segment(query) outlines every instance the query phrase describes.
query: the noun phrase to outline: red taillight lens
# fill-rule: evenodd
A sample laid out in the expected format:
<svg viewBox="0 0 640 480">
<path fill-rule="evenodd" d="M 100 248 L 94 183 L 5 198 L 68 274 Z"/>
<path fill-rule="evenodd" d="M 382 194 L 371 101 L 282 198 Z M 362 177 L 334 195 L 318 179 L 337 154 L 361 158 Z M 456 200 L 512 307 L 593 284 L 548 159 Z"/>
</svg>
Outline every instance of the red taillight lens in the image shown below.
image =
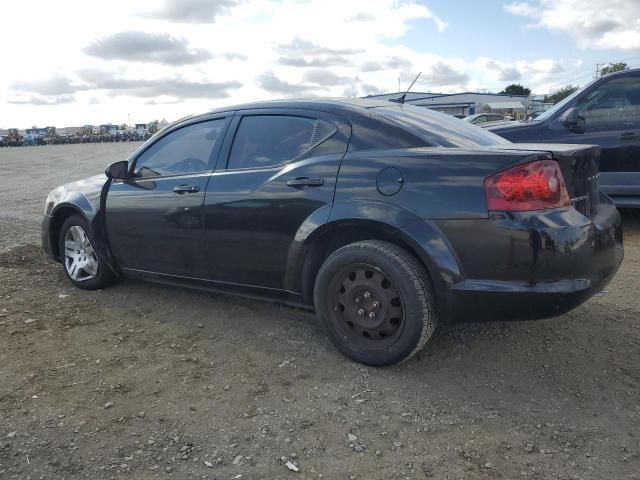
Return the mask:
<svg viewBox="0 0 640 480">
<path fill-rule="evenodd" d="M 556 208 L 570 206 L 570 201 L 562 173 L 557 162 L 550 160 L 539 160 L 512 168 L 489 177 L 484 182 L 488 208 L 492 211 L 524 211 Z"/>
</svg>

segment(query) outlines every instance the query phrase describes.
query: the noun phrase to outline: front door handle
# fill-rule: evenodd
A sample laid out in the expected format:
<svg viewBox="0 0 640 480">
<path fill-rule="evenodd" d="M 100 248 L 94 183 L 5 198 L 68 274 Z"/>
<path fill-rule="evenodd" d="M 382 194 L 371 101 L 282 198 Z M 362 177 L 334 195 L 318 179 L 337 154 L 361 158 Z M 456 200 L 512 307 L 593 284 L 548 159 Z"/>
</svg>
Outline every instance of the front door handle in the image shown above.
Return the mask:
<svg viewBox="0 0 640 480">
<path fill-rule="evenodd" d="M 199 192 L 200 188 L 198 186 L 194 185 L 178 185 L 180 186 L 176 186 L 171 190 L 175 193 L 181 194 L 190 193 L 194 193 Z"/>
<path fill-rule="evenodd" d="M 324 178 L 315 178 L 299 177 L 299 178 L 288 180 L 286 184 L 290 187 L 297 188 L 302 188 L 315 187 L 324 185 Z"/>
<path fill-rule="evenodd" d="M 633 140 L 638 139 L 639 136 L 638 133 L 634 132 L 624 132 L 626 133 L 622 133 L 619 137 L 620 140 Z"/>
</svg>

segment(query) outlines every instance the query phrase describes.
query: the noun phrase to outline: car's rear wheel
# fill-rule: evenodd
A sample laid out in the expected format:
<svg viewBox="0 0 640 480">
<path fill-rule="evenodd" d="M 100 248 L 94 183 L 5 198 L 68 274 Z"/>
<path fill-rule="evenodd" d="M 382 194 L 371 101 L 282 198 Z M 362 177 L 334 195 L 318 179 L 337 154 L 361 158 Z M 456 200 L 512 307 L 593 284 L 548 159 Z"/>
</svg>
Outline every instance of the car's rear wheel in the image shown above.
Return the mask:
<svg viewBox="0 0 640 480">
<path fill-rule="evenodd" d="M 91 290 L 103 288 L 115 282 L 115 275 L 107 266 L 103 265 L 95 248 L 95 241 L 88 223 L 84 218 L 78 215 L 71 215 L 63 224 L 60 231 L 59 246 L 64 272 L 72 283 L 79 288 Z"/>
<path fill-rule="evenodd" d="M 315 284 L 314 299 L 316 311 L 325 328 L 332 343 L 344 354 L 355 361 L 374 366 L 382 366 L 404 361 L 421 349 L 435 330 L 436 320 L 433 295 L 430 280 L 424 268 L 412 255 L 395 245 L 379 241 L 362 241 L 342 247 L 330 255 L 321 267 Z"/>
</svg>

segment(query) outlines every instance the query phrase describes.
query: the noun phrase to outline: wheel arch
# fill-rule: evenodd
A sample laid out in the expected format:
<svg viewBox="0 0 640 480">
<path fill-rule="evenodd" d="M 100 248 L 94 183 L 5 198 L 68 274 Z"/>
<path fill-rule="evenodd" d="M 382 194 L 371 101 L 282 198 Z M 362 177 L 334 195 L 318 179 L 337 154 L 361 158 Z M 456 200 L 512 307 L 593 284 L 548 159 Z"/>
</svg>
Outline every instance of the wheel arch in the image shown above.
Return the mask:
<svg viewBox="0 0 640 480">
<path fill-rule="evenodd" d="M 288 278 L 289 288 L 295 291 L 301 291 L 304 304 L 313 305 L 313 292 L 317 275 L 322 263 L 337 249 L 354 242 L 366 240 L 376 240 L 389 242 L 402 248 L 414 256 L 426 270 L 432 282 L 436 297 L 435 302 L 446 323 L 449 310 L 449 286 L 462 281 L 462 272 L 459 263 L 449 243 L 437 227 L 427 220 L 420 219 L 410 212 L 405 211 L 392 217 L 401 220 L 399 225 L 386 222 L 380 218 L 372 219 L 359 216 L 335 218 L 314 230 L 306 239 L 300 251 L 301 260 L 297 278 Z M 375 205 L 379 212 L 383 210 L 380 205 Z"/>
<path fill-rule="evenodd" d="M 52 254 L 57 261 L 61 261 L 59 253 L 59 240 L 61 227 L 68 218 L 75 214 L 79 214 L 90 225 L 95 242 L 94 247 L 100 259 L 114 274 L 119 275 L 119 272 L 114 263 L 109 248 L 105 230 L 103 226 L 103 210 L 95 208 L 92 205 L 84 196 L 80 196 L 85 201 L 74 202 L 68 201 L 57 205 L 50 214 L 51 218 L 48 235 Z"/>
<path fill-rule="evenodd" d="M 48 238 L 51 249 L 51 253 L 57 261 L 61 261 L 59 244 L 60 232 L 62 226 L 66 220 L 74 214 L 78 214 L 90 223 L 91 223 L 84 211 L 79 206 L 72 203 L 63 203 L 56 206 L 56 207 L 51 214 L 51 220 L 49 224 Z"/>
</svg>

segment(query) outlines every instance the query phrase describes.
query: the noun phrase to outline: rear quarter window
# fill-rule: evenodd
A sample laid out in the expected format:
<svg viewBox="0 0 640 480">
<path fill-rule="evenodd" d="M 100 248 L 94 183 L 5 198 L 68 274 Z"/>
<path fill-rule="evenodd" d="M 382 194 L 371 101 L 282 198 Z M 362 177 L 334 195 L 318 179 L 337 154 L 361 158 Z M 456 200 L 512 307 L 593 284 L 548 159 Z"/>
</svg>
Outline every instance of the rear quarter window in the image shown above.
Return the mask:
<svg viewBox="0 0 640 480">
<path fill-rule="evenodd" d="M 372 113 L 368 116 L 364 117 L 353 123 L 352 128 L 352 134 L 349 146 L 349 151 L 355 151 L 385 149 L 416 148 L 421 147 L 436 146 L 424 137 L 411 132 L 384 116 Z"/>
</svg>

